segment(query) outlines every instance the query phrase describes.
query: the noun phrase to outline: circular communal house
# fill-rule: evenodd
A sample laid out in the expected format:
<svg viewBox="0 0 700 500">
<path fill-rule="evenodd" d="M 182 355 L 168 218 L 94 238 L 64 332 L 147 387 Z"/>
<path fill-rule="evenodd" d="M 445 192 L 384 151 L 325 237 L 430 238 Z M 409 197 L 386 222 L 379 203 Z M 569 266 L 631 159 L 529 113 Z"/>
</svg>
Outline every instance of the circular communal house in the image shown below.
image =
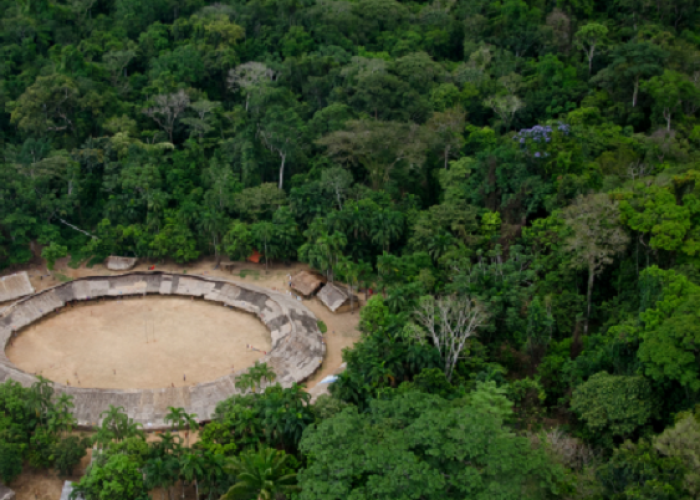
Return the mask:
<svg viewBox="0 0 700 500">
<path fill-rule="evenodd" d="M 155 272 L 136 272 L 117 276 L 86 277 L 53 287 L 20 300 L 7 309 L 0 319 L 0 342 L 3 347 L 0 357 L 0 382 L 12 379 L 27 387 L 37 381 L 36 377 L 21 370 L 10 362 L 5 353 L 5 348 L 14 334 L 45 316 L 58 311 L 71 302 L 156 294 L 176 296 L 198 297 L 256 315 L 269 329 L 271 336 L 271 349 L 259 362 L 267 363 L 277 375 L 276 382 L 286 387 L 306 379 L 319 368 L 325 354 L 325 347 L 314 315 L 300 302 L 286 295 L 246 284 L 194 275 L 184 275 Z M 124 408 L 130 418 L 143 425 L 145 430 L 154 430 L 168 427 L 163 420 L 170 407 L 182 407 L 189 413 L 195 413 L 200 421 L 210 420 L 218 402 L 240 392 L 235 386 L 235 380 L 245 369 L 208 382 L 186 387 L 154 389 L 129 389 L 125 390 L 73 387 L 54 382 L 55 391 L 73 396 L 75 407 L 73 411 L 80 427 L 92 427 L 100 424 L 100 414 L 111 406 Z"/>
</svg>

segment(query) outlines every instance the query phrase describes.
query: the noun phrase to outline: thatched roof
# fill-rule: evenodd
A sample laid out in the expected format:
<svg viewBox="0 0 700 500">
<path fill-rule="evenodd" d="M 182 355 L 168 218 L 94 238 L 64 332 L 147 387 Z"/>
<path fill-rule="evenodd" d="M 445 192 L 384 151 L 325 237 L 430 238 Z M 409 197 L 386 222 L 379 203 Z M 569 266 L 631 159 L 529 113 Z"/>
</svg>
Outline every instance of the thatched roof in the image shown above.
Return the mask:
<svg viewBox="0 0 700 500">
<path fill-rule="evenodd" d="M 6 276 L 0 278 L 0 302 L 2 302 L 14 300 L 26 295 L 33 294 L 35 291 L 30 282 L 27 272 L 23 271 L 12 275 Z"/>
<path fill-rule="evenodd" d="M 301 271 L 292 277 L 291 282 L 291 287 L 303 296 L 311 296 L 323 285 L 323 281 L 317 276 L 306 271 Z"/>
<path fill-rule="evenodd" d="M 106 266 L 109 270 L 116 271 L 125 271 L 133 269 L 136 265 L 138 258 L 131 258 L 115 256 L 108 257 L 106 262 Z"/>
<path fill-rule="evenodd" d="M 350 300 L 350 294 L 344 289 L 331 283 L 327 283 L 317 295 L 318 299 L 333 312 L 335 312 Z"/>
</svg>

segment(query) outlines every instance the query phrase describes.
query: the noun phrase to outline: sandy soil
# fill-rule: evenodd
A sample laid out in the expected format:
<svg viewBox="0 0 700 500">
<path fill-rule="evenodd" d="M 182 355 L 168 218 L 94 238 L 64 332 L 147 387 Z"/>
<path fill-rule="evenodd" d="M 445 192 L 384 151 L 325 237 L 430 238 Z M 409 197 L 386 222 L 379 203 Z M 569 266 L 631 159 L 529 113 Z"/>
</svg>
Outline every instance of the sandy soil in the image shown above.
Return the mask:
<svg viewBox="0 0 700 500">
<path fill-rule="evenodd" d="M 252 315 L 200 300 L 164 297 L 147 297 L 104 301 L 69 308 L 23 330 L 6 352 L 11 361 L 27 372 L 40 374 L 53 381 L 84 387 L 109 388 L 154 388 L 189 385 L 213 380 L 230 372 L 250 366 L 270 348 L 270 335 L 266 327 Z M 248 343 L 261 351 L 247 349 Z"/>
<path fill-rule="evenodd" d="M 215 268 L 215 261 L 210 258 L 183 266 L 173 263 L 155 263 L 155 270 L 167 272 L 188 273 L 221 278 L 250 283 L 273 290 L 285 292 L 289 289 L 287 276 L 309 268 L 305 264 L 297 263 L 289 265 L 271 264 L 266 272 L 265 266 L 248 263 L 236 263 L 233 272 Z M 302 301 L 328 328 L 324 337 L 327 347 L 326 357 L 321 367 L 305 384 L 310 388 L 327 375 L 334 373 L 342 363 L 342 350 L 353 345 L 361 336 L 357 329 L 359 312 L 336 314 L 332 313 L 316 299 Z M 68 258 L 57 261 L 54 271 L 50 274 L 44 266 L 25 266 L 12 271 L 27 270 L 33 286 L 39 291 L 58 284 L 63 280 L 99 275 L 117 275 L 122 273 L 110 271 L 101 263 L 88 269 L 84 264 L 75 269 L 68 266 Z M 150 383 L 145 380 L 139 385 L 129 385 L 130 380 L 120 381 L 120 377 L 128 375 L 129 371 L 120 371 L 118 366 L 110 367 L 106 359 L 102 370 L 117 369 L 117 376 L 104 381 L 114 384 L 100 387 L 134 388 L 158 387 L 183 385 L 182 375 L 187 373 L 187 383 L 199 382 L 207 379 L 191 379 L 190 374 L 195 375 L 187 365 L 194 362 L 194 357 L 188 357 L 186 349 L 183 354 L 182 366 L 187 366 L 185 372 L 176 367 L 172 372 L 175 376 L 168 375 L 165 384 L 143 385 Z M 195 329 L 182 338 L 182 343 L 191 338 L 187 350 L 196 344 L 202 316 L 194 315 L 185 322 L 195 325 Z M 80 379 L 81 386 L 89 387 L 82 371 L 78 368 L 78 378 L 74 377 L 75 370 L 65 370 L 53 380 L 64 383 L 67 379 L 73 383 Z M 74 311 L 66 311 L 24 331 L 23 336 L 34 328 L 40 328 L 59 319 L 61 315 L 68 314 Z M 231 311 L 220 306 L 204 304 L 217 310 L 226 318 L 230 318 Z M 140 262 L 134 270 L 147 271 L 154 263 Z M 135 338 L 144 337 L 143 319 L 135 330 Z M 21 336 L 16 341 L 15 346 L 8 349 L 8 354 L 13 360 L 13 351 L 21 346 Z M 123 308 L 127 308 L 143 299 L 128 299 L 123 302 Z M 224 374 L 231 368 L 231 363 L 219 365 L 224 371 L 208 380 Z M 43 364 L 44 376 L 48 376 L 51 363 Z M 195 347 L 212 352 L 216 349 L 209 345 Z M 86 316 L 80 323 L 87 326 L 91 323 Z M 129 363 L 122 359 L 122 366 L 128 369 Z M 93 306 L 80 306 L 89 308 L 77 311 L 88 311 Z M 261 349 L 266 350 L 249 341 L 243 344 L 252 344 Z M 161 342 L 156 334 L 158 348 Z M 159 300 L 153 296 L 146 300 Z M 40 363 L 27 358 L 30 363 Z M 26 365 L 21 365 L 26 370 L 30 371 Z M 134 348 L 140 347 L 136 341 Z M 239 366 L 234 359 L 234 367 Z M 77 318 L 72 322 L 78 323 Z"/>
</svg>

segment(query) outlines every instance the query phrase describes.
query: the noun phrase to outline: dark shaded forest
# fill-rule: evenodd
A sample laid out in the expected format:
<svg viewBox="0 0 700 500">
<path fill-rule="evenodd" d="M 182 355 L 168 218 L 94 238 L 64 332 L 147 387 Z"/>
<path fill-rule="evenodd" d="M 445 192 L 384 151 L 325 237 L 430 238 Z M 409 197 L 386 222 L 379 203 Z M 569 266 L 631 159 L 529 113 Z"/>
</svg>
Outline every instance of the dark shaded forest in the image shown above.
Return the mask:
<svg viewBox="0 0 700 500">
<path fill-rule="evenodd" d="M 314 406 L 300 387 L 281 389 L 262 365 L 250 371 L 247 394 L 222 402 L 216 419 L 201 430 L 202 439 L 190 448 L 171 435 L 150 446 L 124 414 L 114 408 L 93 441 L 104 451 L 79 485 L 86 499 L 141 499 L 151 488 L 196 485 L 198 498 L 259 499 L 523 499 L 666 500 L 700 498 L 700 245 L 700 33 L 698 0 L 440 0 L 417 2 L 385 0 L 229 0 L 211 5 L 199 0 L 0 0 L 0 264 L 7 269 L 32 261 L 36 247 L 50 266 L 61 257 L 93 264 L 112 254 L 185 263 L 206 256 L 241 260 L 257 249 L 265 262 L 304 261 L 330 279 L 377 293 L 361 311 L 362 340 L 343 355 L 348 368 Z M 0 477 L 11 482 L 26 463 L 70 473 L 87 444 L 71 436 L 70 401 L 52 399 L 50 384 L 42 380 L 29 390 L 8 382 L 0 387 Z M 173 410 L 173 429 L 195 428 L 193 418 Z"/>
</svg>

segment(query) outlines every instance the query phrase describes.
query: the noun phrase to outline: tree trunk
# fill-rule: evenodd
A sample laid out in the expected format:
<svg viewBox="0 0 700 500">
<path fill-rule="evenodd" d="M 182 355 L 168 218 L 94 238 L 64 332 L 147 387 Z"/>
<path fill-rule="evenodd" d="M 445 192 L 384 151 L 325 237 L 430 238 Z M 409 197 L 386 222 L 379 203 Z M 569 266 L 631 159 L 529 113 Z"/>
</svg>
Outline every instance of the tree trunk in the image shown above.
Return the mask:
<svg viewBox="0 0 700 500">
<path fill-rule="evenodd" d="M 349 284 L 350 286 L 350 295 L 351 309 L 351 313 L 354 313 L 354 296 L 352 284 L 352 283 L 351 279 Z"/>
<path fill-rule="evenodd" d="M 448 144 L 445 148 L 444 155 L 444 167 L 446 171 L 448 167 L 448 160 L 450 147 Z"/>
<path fill-rule="evenodd" d="M 286 154 L 281 154 L 281 162 L 279 174 L 279 184 L 278 186 L 280 190 L 283 189 L 284 170 L 285 166 L 286 158 Z"/>
<path fill-rule="evenodd" d="M 634 107 L 636 107 L 637 100 L 639 87 L 639 78 L 638 78 L 636 79 L 635 79 L 633 96 L 632 105 Z"/>
<path fill-rule="evenodd" d="M 666 108 L 665 107 L 663 114 L 667 122 L 667 131 L 671 132 L 670 131 L 672 114 L 670 109 Z"/>
<path fill-rule="evenodd" d="M 588 334 L 589 321 L 591 310 L 592 294 L 594 283 L 595 274 L 594 271 L 593 266 L 589 266 L 589 272 L 587 292 L 587 309 L 585 321 L 584 326 L 584 337 Z"/>
<path fill-rule="evenodd" d="M 595 45 L 592 45 L 588 57 L 588 61 L 589 77 L 592 71 L 592 61 L 594 56 L 595 50 Z"/>
<path fill-rule="evenodd" d="M 267 240 L 265 240 L 264 245 L 265 257 L 266 273 L 267 275 L 268 269 L 268 265 L 267 246 Z"/>
</svg>

